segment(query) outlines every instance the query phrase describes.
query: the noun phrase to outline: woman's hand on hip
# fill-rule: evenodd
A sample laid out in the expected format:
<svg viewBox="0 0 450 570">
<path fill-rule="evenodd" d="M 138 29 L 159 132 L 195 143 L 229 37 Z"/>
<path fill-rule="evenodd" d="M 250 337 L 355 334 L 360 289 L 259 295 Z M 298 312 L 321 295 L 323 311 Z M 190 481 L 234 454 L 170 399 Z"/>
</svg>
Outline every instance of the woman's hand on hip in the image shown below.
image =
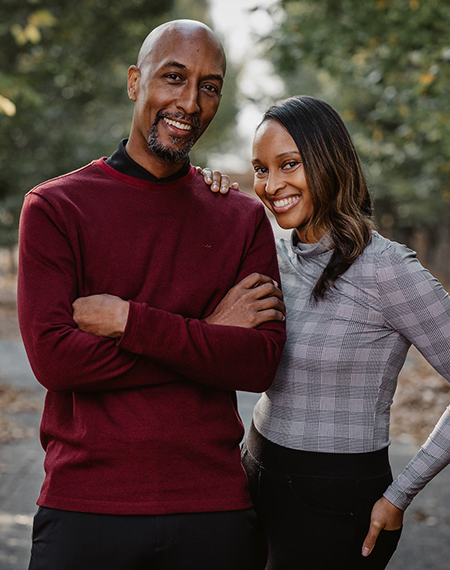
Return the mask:
<svg viewBox="0 0 450 570">
<path fill-rule="evenodd" d="M 400 529 L 403 523 L 404 511 L 395 506 L 389 501 L 383 497 L 374 504 L 372 511 L 369 531 L 364 541 L 362 549 L 362 555 L 367 556 L 371 553 L 375 545 L 381 530 L 391 531 Z"/>
</svg>

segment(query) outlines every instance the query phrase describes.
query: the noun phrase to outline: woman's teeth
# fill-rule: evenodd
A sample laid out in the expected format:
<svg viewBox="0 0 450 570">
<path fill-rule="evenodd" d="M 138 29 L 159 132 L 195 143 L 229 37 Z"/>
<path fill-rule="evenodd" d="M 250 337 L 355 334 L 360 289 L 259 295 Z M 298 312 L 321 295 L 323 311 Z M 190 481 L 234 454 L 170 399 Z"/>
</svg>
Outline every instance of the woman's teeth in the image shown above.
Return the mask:
<svg viewBox="0 0 450 570">
<path fill-rule="evenodd" d="M 298 195 L 297 197 L 291 197 L 278 200 L 274 200 L 273 203 L 274 207 L 279 208 L 284 207 L 297 202 L 299 199 Z"/>
</svg>

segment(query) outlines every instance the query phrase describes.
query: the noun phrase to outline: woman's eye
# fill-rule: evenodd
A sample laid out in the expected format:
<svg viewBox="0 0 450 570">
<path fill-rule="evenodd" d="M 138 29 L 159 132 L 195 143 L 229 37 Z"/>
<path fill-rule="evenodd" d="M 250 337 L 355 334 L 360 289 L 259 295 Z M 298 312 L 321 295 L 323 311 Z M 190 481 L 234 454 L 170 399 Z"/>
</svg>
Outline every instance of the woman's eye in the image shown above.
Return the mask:
<svg viewBox="0 0 450 570">
<path fill-rule="evenodd" d="M 286 169 L 291 169 L 298 165 L 300 163 L 297 161 L 289 161 L 282 167 Z"/>
<path fill-rule="evenodd" d="M 254 169 L 255 175 L 260 176 L 262 176 L 266 174 L 267 172 L 267 168 L 261 167 L 256 167 L 255 165 Z"/>
</svg>

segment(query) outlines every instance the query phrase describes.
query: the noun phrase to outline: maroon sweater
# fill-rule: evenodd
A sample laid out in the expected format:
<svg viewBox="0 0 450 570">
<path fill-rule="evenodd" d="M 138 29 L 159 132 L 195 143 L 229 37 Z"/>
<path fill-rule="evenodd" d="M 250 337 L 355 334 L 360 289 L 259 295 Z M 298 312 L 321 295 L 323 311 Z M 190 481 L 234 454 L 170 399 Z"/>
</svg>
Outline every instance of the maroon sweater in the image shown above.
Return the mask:
<svg viewBox="0 0 450 570">
<path fill-rule="evenodd" d="M 258 200 L 234 191 L 225 196 L 211 193 L 193 167 L 187 175 L 171 183 L 148 182 L 119 173 L 101 159 L 81 169 L 38 186 L 26 195 L 21 221 L 18 301 L 20 327 L 34 375 L 48 390 L 41 426 L 41 441 L 46 453 L 46 478 L 37 504 L 52 508 L 109 514 L 153 514 L 244 509 L 250 505 L 245 474 L 240 463 L 239 443 L 244 435 L 237 409 L 235 389 L 260 392 L 271 384 L 285 341 L 284 325 L 272 322 L 255 329 L 209 325 L 203 321 L 233 285 L 255 270 L 279 279 L 271 227 Z M 71 304 L 77 297 L 106 292 L 131 301 L 126 330 L 119 341 L 79 332 L 73 320 Z"/>
</svg>

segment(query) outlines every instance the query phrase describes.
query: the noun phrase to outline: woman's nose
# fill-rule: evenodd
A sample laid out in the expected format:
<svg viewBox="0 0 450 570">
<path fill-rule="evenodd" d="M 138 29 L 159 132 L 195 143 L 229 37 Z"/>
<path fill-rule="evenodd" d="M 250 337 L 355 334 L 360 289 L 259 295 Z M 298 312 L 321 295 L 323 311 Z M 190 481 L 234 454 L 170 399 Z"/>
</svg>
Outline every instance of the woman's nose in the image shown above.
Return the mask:
<svg viewBox="0 0 450 570">
<path fill-rule="evenodd" d="M 270 172 L 268 177 L 265 188 L 265 193 L 270 196 L 274 195 L 281 189 L 285 187 L 285 183 L 282 176 L 278 173 L 274 173 Z"/>
</svg>

